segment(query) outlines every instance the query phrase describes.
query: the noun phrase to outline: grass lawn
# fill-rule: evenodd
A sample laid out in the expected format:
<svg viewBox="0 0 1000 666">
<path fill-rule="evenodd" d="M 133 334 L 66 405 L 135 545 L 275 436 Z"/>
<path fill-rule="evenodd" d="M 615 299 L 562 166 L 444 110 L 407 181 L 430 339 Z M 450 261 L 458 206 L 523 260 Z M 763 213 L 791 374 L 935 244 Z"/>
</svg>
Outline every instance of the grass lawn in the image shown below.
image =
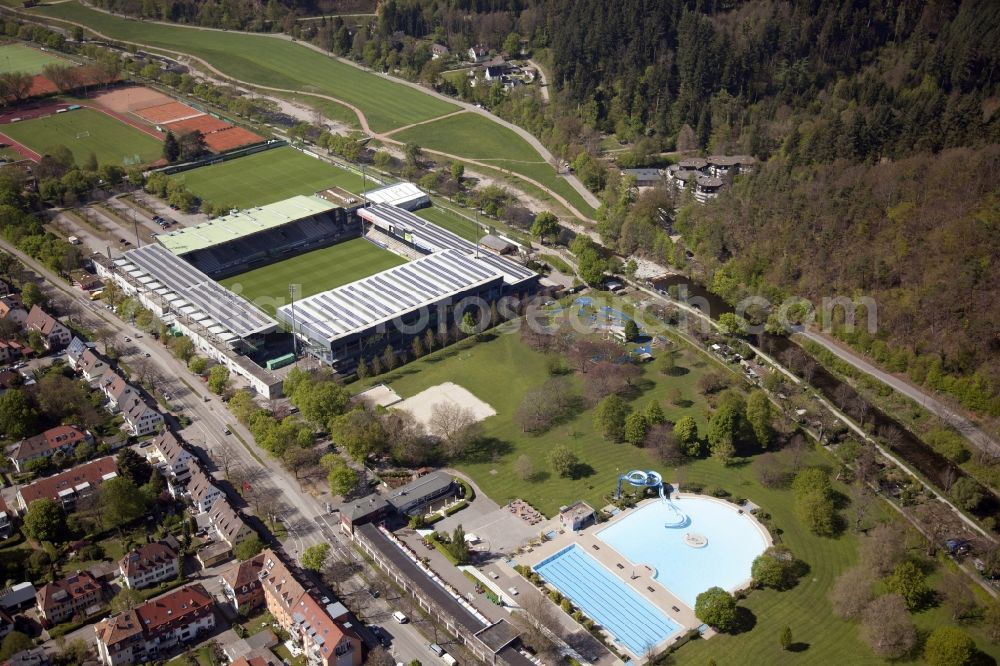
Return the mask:
<svg viewBox="0 0 1000 666">
<path fill-rule="evenodd" d="M 488 119 L 477 113 L 467 112 L 414 127 L 391 135 L 391 138 L 408 143 L 413 141 L 423 147 L 445 151 L 459 156 L 477 160 L 498 159 L 519 160 L 546 164 L 530 144 L 513 131 Z"/>
<path fill-rule="evenodd" d="M 0 47 L 0 73 L 17 72 L 27 73 L 32 75 L 41 73 L 44 66 L 52 64 L 71 65 L 74 64 L 49 52 L 19 44 L 5 44 Z"/>
<path fill-rule="evenodd" d="M 226 287 L 233 290 L 273 315 L 276 308 L 289 302 L 287 287 L 291 283 L 302 285 L 296 295 L 299 299 L 346 284 L 389 268 L 405 263 L 404 259 L 361 238 L 357 238 L 224 279 L 220 282 Z"/>
<path fill-rule="evenodd" d="M 420 217 L 427 220 L 472 242 L 476 242 L 482 235 L 475 228 L 475 223 L 449 210 L 435 206 L 418 210 L 414 213 Z"/>
<path fill-rule="evenodd" d="M 362 178 L 353 173 L 330 165 L 318 159 L 307 156 L 290 147 L 283 147 L 213 165 L 207 166 L 177 174 L 171 177 L 184 181 L 188 189 L 203 200 L 243 208 L 270 203 L 301 194 L 309 194 L 333 186 L 339 186 L 356 193 L 362 190 Z"/>
<path fill-rule="evenodd" d="M 130 20 L 88 9 L 76 1 L 36 7 L 31 13 L 81 23 L 113 39 L 140 43 L 167 51 L 187 53 L 204 59 L 225 74 L 247 82 L 306 93 L 321 93 L 343 100 L 362 109 L 374 130 L 380 132 L 429 119 L 457 110 L 455 105 L 336 60 L 308 47 L 280 38 L 234 32 L 213 31 Z"/>
<path fill-rule="evenodd" d="M 519 497 L 526 499 L 550 517 L 566 502 L 580 497 L 600 507 L 606 504 L 605 496 L 613 490 L 618 471 L 637 468 L 652 469 L 657 465 L 650 453 L 640 448 L 608 443 L 594 430 L 592 409 L 585 411 L 567 423 L 539 436 L 525 435 L 513 418 L 525 392 L 542 384 L 548 379 L 544 357 L 523 345 L 516 334 L 501 334 L 494 340 L 478 344 L 470 340 L 405 366 L 374 381 L 388 383 L 404 398 L 446 381 L 452 381 L 464 387 L 496 409 L 497 415 L 483 422 L 487 442 L 482 451 L 475 452 L 456 467 L 469 474 L 492 499 L 500 503 Z M 706 426 L 703 404 L 695 402 L 690 407 L 676 407 L 668 401 L 668 392 L 677 387 L 688 400 L 695 400 L 697 378 L 715 367 L 686 351 L 677 363 L 689 369 L 686 375 L 667 377 L 647 368 L 643 378 L 644 392 L 633 403 L 642 408 L 650 399 L 657 398 L 671 421 L 689 413 L 698 420 L 703 431 Z M 578 454 L 582 462 L 593 468 L 593 474 L 576 480 L 551 476 L 546 455 L 555 442 L 564 443 Z M 533 481 L 523 481 L 516 473 L 514 463 L 522 453 L 531 459 L 537 474 Z"/>
<path fill-rule="evenodd" d="M 212 649 L 210 645 L 204 645 L 191 652 L 191 656 L 194 656 L 200 666 L 215 666 L 215 662 L 212 653 Z M 166 666 L 188 666 L 187 653 L 182 653 L 166 663 Z"/>
<path fill-rule="evenodd" d="M 593 216 L 595 211 L 571 185 L 557 174 L 552 166 L 542 159 L 532 146 L 513 131 L 477 114 L 469 112 L 414 127 L 392 135 L 397 140 L 416 143 L 423 147 L 494 165 L 501 171 L 508 171 L 531 178 L 562 196 L 585 215 Z M 470 169 L 482 169 L 471 164 Z"/>
<path fill-rule="evenodd" d="M 3 125 L 2 132 L 42 155 L 54 146 L 62 144 L 71 150 L 77 163 L 85 162 L 91 152 L 95 154 L 99 163 L 121 165 L 137 154 L 142 164 L 154 161 L 161 156 L 162 147 L 159 140 L 105 114 L 91 109 L 81 109 L 65 113 Z"/>
</svg>

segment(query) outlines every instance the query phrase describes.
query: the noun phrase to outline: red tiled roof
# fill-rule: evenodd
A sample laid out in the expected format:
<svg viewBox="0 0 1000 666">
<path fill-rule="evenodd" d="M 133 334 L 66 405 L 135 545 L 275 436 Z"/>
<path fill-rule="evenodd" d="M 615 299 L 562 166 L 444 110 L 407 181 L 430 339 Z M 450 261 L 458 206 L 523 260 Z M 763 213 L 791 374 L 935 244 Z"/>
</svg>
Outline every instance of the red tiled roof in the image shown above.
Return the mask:
<svg viewBox="0 0 1000 666">
<path fill-rule="evenodd" d="M 29 438 L 23 440 L 16 445 L 11 457 L 17 460 L 21 460 L 66 446 L 73 446 L 77 443 L 86 440 L 88 434 L 74 425 L 60 425 Z"/>
<path fill-rule="evenodd" d="M 55 582 L 47 584 L 37 591 L 36 596 L 39 607 L 44 611 L 70 603 L 70 600 L 76 597 L 86 595 L 100 590 L 100 584 L 89 572 L 79 571 Z"/>
<path fill-rule="evenodd" d="M 165 562 L 175 560 L 178 556 L 177 552 L 166 544 L 157 542 L 141 546 L 124 555 L 119 562 L 120 569 L 126 577 L 131 578 L 142 575 L 146 570 L 156 567 Z"/>
<path fill-rule="evenodd" d="M 146 631 L 152 634 L 156 632 L 160 627 L 198 613 L 202 613 L 206 608 L 211 609 L 213 602 L 212 597 L 199 582 L 179 589 L 164 596 L 147 602 L 135 609 Z"/>
<path fill-rule="evenodd" d="M 57 499 L 59 491 L 87 482 L 94 486 L 98 485 L 103 481 L 103 477 L 112 473 L 117 473 L 117 466 L 114 457 L 108 456 L 78 466 L 64 472 L 37 481 L 21 488 L 19 493 L 27 506 L 33 501 L 44 498 Z"/>
</svg>

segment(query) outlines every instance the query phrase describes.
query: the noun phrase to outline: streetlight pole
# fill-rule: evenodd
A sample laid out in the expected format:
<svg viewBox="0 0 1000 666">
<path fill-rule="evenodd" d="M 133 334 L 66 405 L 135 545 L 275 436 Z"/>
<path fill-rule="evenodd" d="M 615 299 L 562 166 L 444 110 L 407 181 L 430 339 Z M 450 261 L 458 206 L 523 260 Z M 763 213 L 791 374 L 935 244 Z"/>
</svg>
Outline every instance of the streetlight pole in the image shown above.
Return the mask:
<svg viewBox="0 0 1000 666">
<path fill-rule="evenodd" d="M 131 216 L 132 216 L 137 247 L 141 247 L 141 242 L 138 230 L 137 221 L 134 209 L 130 208 Z"/>
</svg>

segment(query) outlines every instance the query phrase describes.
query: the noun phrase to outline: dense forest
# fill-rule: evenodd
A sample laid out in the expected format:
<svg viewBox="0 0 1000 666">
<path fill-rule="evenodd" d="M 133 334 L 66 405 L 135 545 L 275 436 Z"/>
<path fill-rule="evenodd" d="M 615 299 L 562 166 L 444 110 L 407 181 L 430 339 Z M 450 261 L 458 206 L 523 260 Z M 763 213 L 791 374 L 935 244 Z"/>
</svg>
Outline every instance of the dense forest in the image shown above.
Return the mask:
<svg viewBox="0 0 1000 666">
<path fill-rule="evenodd" d="M 691 247 L 713 288 L 730 300 L 750 293 L 818 295 L 867 294 L 879 298 L 879 332 L 875 339 L 844 337 L 886 365 L 951 394 L 973 410 L 1000 415 L 1000 329 L 996 324 L 998 189 L 996 144 L 1000 143 L 1000 3 L 984 0 L 814 0 L 805 2 L 713 0 L 383 0 L 374 16 L 295 21 L 293 17 L 363 5 L 361 0 L 328 3 L 237 0 L 97 0 L 118 11 L 171 20 L 258 30 L 287 30 L 334 53 L 426 83 L 481 104 L 530 130 L 575 168 L 582 180 L 603 197 L 598 227 L 607 245 L 622 254 L 640 253 L 677 266 Z M 748 153 L 764 161 L 764 166 L 705 207 L 660 190 L 637 197 L 601 152 L 602 138 L 611 134 L 630 148 L 616 157 L 619 166 L 663 165 L 672 149 L 692 153 Z M 454 54 L 480 43 L 495 53 L 510 53 L 517 44 L 548 65 L 554 95 L 547 106 L 531 87 L 511 93 L 441 78 L 444 61 L 430 58 L 430 43 L 448 44 Z M 677 207 L 680 242 L 669 240 L 654 212 L 663 206 Z"/>
</svg>

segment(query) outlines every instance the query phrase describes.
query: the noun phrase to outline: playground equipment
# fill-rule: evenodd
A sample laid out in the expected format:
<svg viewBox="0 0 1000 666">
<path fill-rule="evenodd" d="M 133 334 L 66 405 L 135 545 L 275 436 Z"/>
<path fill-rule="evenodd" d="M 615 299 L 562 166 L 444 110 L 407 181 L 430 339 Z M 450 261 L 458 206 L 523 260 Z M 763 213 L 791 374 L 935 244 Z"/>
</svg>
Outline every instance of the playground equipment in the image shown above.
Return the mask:
<svg viewBox="0 0 1000 666">
<path fill-rule="evenodd" d="M 660 498 L 666 500 L 663 486 L 662 477 L 657 471 L 651 471 L 634 470 L 618 476 L 617 486 L 614 498 L 619 499 L 621 495 L 622 485 L 623 481 L 629 483 L 631 486 L 641 488 L 657 488 L 659 493 Z"/>
<path fill-rule="evenodd" d="M 633 470 L 618 476 L 617 486 L 614 498 L 619 499 L 621 495 L 623 481 L 634 487 L 646 489 L 651 488 L 657 488 L 660 499 L 671 509 L 671 516 L 664 522 L 664 527 L 669 528 L 687 527 L 690 523 L 690 518 L 676 507 L 665 494 L 664 486 L 661 475 L 656 471 Z"/>
</svg>

